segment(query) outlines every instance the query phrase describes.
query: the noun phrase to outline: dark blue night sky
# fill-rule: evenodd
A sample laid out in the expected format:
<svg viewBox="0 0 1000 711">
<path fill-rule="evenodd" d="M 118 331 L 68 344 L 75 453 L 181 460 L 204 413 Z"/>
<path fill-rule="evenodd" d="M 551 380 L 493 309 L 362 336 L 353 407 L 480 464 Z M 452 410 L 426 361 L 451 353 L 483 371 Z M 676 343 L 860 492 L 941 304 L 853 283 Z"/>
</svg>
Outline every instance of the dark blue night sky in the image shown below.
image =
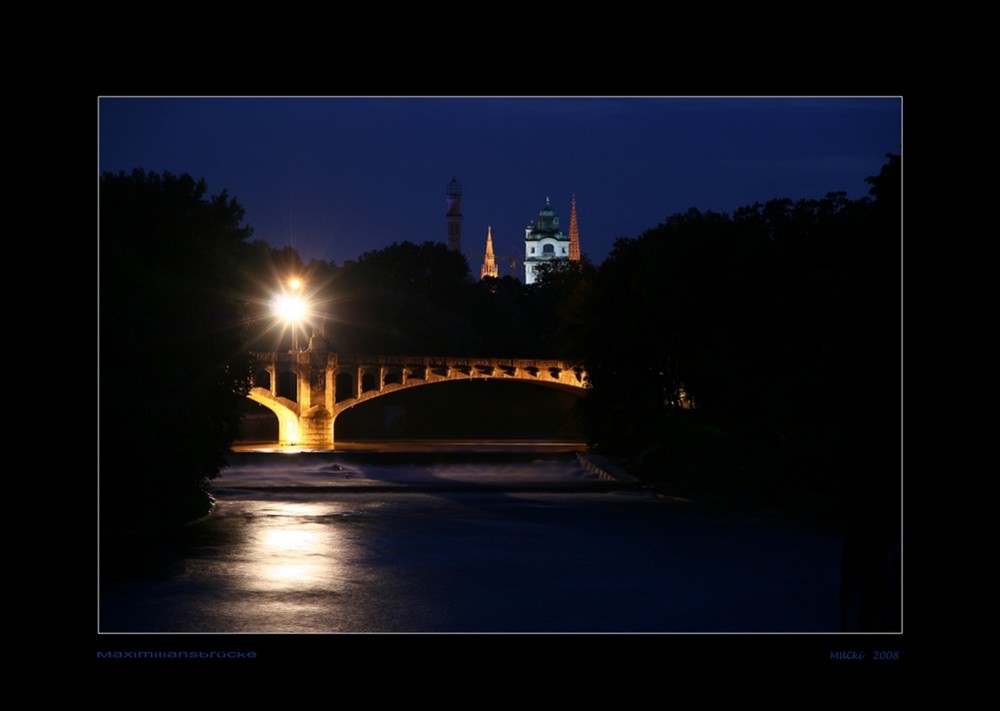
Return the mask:
<svg viewBox="0 0 1000 711">
<path fill-rule="evenodd" d="M 604 260 L 617 236 L 636 237 L 672 214 L 692 208 L 729 213 L 742 206 L 775 198 L 817 198 L 841 190 L 854 200 L 867 194 L 866 177 L 878 174 L 887 153 L 902 153 L 902 99 L 898 97 L 818 98 L 466 98 L 163 98 L 103 97 L 98 101 L 100 171 L 130 170 L 134 167 L 204 178 L 212 195 L 225 190 L 243 206 L 255 237 L 278 247 L 293 246 L 306 262 L 314 258 L 340 263 L 399 241 L 445 241 L 445 187 L 454 175 L 464 189 L 462 247 L 476 274 L 490 224 L 497 254 L 523 257 L 524 228 L 550 198 L 564 229 L 568 229 L 571 196 L 576 195 L 582 250 L 596 264 Z"/>
</svg>

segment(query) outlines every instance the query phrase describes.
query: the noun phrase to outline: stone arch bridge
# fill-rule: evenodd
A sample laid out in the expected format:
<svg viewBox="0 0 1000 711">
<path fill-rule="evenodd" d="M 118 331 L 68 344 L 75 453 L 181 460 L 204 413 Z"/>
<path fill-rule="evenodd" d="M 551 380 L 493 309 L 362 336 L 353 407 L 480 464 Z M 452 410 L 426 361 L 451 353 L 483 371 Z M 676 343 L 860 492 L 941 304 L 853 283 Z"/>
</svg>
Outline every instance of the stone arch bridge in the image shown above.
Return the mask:
<svg viewBox="0 0 1000 711">
<path fill-rule="evenodd" d="M 578 364 L 556 360 L 440 357 L 346 355 L 323 351 L 292 352 L 252 353 L 255 362 L 249 398 L 274 412 L 279 420 L 279 444 L 328 448 L 334 445 L 334 423 L 338 415 L 356 405 L 399 390 L 430 384 L 476 379 L 515 380 L 574 390 L 588 388 L 586 373 Z"/>
</svg>

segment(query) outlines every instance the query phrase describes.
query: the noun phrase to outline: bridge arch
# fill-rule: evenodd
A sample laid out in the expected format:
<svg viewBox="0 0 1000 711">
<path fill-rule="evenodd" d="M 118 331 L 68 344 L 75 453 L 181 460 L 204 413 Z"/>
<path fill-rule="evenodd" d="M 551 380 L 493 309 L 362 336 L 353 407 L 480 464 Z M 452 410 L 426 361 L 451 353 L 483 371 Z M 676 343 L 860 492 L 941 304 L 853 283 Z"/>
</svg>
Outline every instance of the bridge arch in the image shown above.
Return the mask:
<svg viewBox="0 0 1000 711">
<path fill-rule="evenodd" d="M 280 443 L 333 447 L 334 442 L 334 422 L 339 414 L 361 403 L 405 389 L 446 382 L 486 380 L 523 382 L 580 392 L 588 387 L 585 370 L 577 364 L 554 360 L 396 356 L 365 356 L 306 351 L 286 353 L 254 353 L 257 364 L 254 373 L 265 372 L 270 374 L 270 388 L 256 376 L 248 397 L 276 413 L 278 418 Z"/>
<path fill-rule="evenodd" d="M 379 379 L 379 374 L 369 369 L 365 369 L 362 373 L 361 378 L 361 393 L 363 394 L 367 392 L 377 391 L 381 389 Z"/>
<path fill-rule="evenodd" d="M 299 376 L 293 371 L 286 370 L 278 372 L 276 382 L 276 393 L 278 397 L 284 397 L 293 401 L 298 401 L 298 386 Z"/>
<path fill-rule="evenodd" d="M 355 389 L 355 379 L 350 372 L 339 372 L 335 374 L 335 385 L 336 401 L 339 402 L 354 397 Z"/>
<path fill-rule="evenodd" d="M 278 417 L 278 427 L 279 443 L 297 444 L 301 442 L 301 431 L 299 425 L 299 414 L 297 404 L 285 398 L 275 397 L 270 390 L 262 387 L 252 387 L 247 395 L 248 398 L 270 410 Z"/>
<path fill-rule="evenodd" d="M 260 387 L 270 391 L 272 382 L 271 373 L 266 369 L 255 370 L 253 376 L 252 387 Z"/>
<path fill-rule="evenodd" d="M 432 388 L 421 385 L 404 388 L 389 385 L 377 396 L 357 400 L 337 412 L 336 429 L 338 439 L 361 440 L 421 439 L 492 440 L 539 440 L 582 441 L 585 435 L 577 406 L 585 391 L 556 385 L 513 380 L 476 378 L 436 382 Z"/>
</svg>

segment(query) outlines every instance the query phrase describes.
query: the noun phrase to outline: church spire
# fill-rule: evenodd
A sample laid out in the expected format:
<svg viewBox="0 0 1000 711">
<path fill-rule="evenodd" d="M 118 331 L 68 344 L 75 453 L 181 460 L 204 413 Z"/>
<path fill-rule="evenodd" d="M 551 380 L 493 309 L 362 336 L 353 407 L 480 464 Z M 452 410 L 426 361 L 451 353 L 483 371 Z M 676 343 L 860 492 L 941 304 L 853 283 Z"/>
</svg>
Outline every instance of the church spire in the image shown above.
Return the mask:
<svg viewBox="0 0 1000 711">
<path fill-rule="evenodd" d="M 491 226 L 488 226 L 488 232 L 484 262 L 481 269 L 481 279 L 488 277 L 498 278 L 498 268 L 496 264 L 493 248 L 491 232 Z"/>
<path fill-rule="evenodd" d="M 569 228 L 570 245 L 569 250 L 569 259 L 572 261 L 580 261 L 581 257 L 578 225 L 577 220 L 576 201 L 574 193 L 571 203 L 571 212 Z"/>
</svg>

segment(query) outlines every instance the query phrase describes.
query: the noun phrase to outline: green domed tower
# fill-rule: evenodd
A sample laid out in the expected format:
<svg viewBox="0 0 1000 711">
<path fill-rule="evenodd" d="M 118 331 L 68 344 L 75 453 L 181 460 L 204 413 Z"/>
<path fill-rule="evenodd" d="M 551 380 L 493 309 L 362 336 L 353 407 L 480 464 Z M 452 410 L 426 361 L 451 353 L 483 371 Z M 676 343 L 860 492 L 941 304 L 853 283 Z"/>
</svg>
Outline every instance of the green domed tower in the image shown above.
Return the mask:
<svg viewBox="0 0 1000 711">
<path fill-rule="evenodd" d="M 540 264 L 555 260 L 569 260 L 570 238 L 559 229 L 559 218 L 551 206 L 549 198 L 546 198 L 546 203 L 544 207 L 539 213 L 537 221 L 528 225 L 525 232 L 525 284 L 533 284 L 537 279 L 537 268 Z"/>
</svg>

